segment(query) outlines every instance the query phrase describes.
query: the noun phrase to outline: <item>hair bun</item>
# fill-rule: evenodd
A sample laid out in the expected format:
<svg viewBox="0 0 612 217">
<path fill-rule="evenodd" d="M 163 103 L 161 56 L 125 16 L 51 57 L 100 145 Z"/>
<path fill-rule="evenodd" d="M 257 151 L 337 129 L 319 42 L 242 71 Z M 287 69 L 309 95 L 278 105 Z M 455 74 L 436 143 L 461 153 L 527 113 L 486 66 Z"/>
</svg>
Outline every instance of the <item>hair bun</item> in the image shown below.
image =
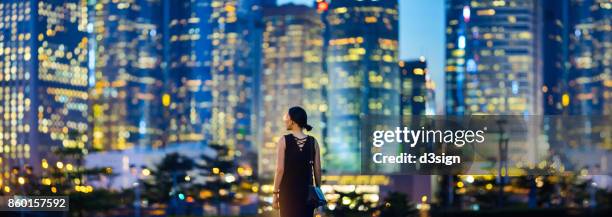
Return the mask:
<svg viewBox="0 0 612 217">
<path fill-rule="evenodd" d="M 308 131 L 311 131 L 313 127 L 307 124 L 305 124 L 307 125 L 303 127 Z"/>
<path fill-rule="evenodd" d="M 295 107 L 290 108 L 288 112 L 289 118 L 294 122 L 301 128 L 305 129 L 309 132 L 312 128 L 312 126 L 308 125 L 307 116 L 306 111 L 302 108 L 298 106 L 293 106 Z"/>
</svg>

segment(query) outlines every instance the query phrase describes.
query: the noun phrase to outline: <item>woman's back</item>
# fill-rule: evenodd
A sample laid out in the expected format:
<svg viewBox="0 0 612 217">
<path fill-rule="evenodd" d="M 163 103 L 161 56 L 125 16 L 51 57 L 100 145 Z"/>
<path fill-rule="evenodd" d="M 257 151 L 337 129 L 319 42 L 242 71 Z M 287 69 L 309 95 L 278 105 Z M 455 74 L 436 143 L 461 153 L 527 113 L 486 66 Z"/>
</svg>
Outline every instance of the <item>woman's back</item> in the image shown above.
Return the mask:
<svg viewBox="0 0 612 217">
<path fill-rule="evenodd" d="M 285 149 L 285 160 L 284 164 L 285 172 L 284 172 L 280 188 L 282 193 L 280 198 L 281 208 L 281 217 L 289 216 L 294 217 L 307 216 L 312 217 L 312 207 L 308 207 L 306 201 L 309 187 L 312 183 L 312 167 L 310 163 L 313 156 L 313 150 L 315 142 L 313 137 L 309 136 L 300 139 L 290 134 L 285 135 L 286 148 Z"/>
</svg>

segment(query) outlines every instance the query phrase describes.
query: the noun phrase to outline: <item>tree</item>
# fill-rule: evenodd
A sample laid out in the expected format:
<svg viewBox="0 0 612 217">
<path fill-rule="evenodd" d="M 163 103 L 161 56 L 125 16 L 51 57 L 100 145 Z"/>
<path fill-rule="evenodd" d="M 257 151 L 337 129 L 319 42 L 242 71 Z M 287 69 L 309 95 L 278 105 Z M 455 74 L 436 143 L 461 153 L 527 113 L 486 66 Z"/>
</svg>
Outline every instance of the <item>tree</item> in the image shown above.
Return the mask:
<svg viewBox="0 0 612 217">
<path fill-rule="evenodd" d="M 377 208 L 380 213 L 380 217 L 408 217 L 417 216 L 418 212 L 414 205 L 415 204 L 410 203 L 406 194 L 399 192 L 391 192 L 384 200 L 380 206 Z"/>
<path fill-rule="evenodd" d="M 201 155 L 201 163 L 196 166 L 200 171 L 200 175 L 204 177 L 205 181 L 204 185 L 199 186 L 205 193 L 202 195 L 204 200 L 209 202 L 219 207 L 221 203 L 227 203 L 233 201 L 235 191 L 232 191 L 234 184 L 237 180 L 226 180 L 225 176 L 230 174 L 235 177 L 234 175 L 236 168 L 234 161 L 228 155 L 228 149 L 227 147 L 215 144 L 210 144 L 209 147 L 213 149 L 216 153 L 214 156 Z"/>
<path fill-rule="evenodd" d="M 194 161 L 184 156 L 177 153 L 171 153 L 166 155 L 156 167 L 151 172 L 152 177 L 148 179 L 144 180 L 145 192 L 145 197 L 149 199 L 151 202 L 166 203 L 170 201 L 171 197 L 178 195 L 189 187 L 184 184 L 187 183 L 184 176 L 187 176 L 187 172 L 193 169 L 195 164 Z"/>
</svg>

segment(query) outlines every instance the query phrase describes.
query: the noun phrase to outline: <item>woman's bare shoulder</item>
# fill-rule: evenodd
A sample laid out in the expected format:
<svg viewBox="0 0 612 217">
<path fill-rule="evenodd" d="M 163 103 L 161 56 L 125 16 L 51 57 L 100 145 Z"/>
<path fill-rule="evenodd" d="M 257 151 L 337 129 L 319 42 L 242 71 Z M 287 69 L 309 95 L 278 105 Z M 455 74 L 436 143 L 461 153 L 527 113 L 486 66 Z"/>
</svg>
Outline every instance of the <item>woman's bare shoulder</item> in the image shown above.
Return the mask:
<svg viewBox="0 0 612 217">
<path fill-rule="evenodd" d="M 278 139 L 277 143 L 279 146 L 283 146 L 284 147 L 286 143 L 285 138 L 287 136 L 282 136 Z"/>
</svg>

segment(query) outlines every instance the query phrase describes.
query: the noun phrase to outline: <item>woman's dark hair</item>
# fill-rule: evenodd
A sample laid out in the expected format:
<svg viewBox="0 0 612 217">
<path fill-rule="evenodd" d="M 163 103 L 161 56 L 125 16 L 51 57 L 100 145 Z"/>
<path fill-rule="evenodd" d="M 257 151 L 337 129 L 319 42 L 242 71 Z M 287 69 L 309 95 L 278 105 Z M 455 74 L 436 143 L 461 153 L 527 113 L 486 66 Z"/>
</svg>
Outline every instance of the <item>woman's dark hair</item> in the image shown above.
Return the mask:
<svg viewBox="0 0 612 217">
<path fill-rule="evenodd" d="M 312 130 L 312 126 L 310 126 L 307 122 L 307 115 L 306 111 L 302 108 L 298 106 L 297 106 L 290 108 L 288 112 L 289 118 L 293 121 L 300 127 L 305 129 L 308 131 Z"/>
</svg>

